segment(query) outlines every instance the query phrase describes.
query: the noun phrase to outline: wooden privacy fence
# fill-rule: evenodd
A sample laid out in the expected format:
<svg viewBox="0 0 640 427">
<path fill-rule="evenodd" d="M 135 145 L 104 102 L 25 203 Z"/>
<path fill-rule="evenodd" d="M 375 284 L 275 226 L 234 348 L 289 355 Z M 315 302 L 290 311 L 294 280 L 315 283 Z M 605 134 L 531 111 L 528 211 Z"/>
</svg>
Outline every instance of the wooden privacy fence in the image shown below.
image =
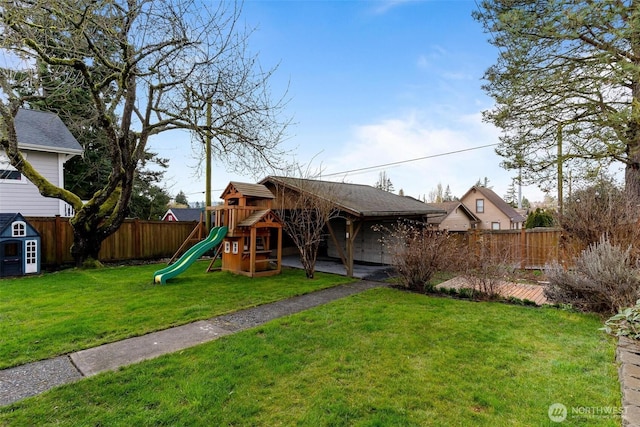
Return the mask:
<svg viewBox="0 0 640 427">
<path fill-rule="evenodd" d="M 579 252 L 581 248 L 573 247 L 563 239 L 562 230 L 557 228 L 535 228 L 533 229 L 509 230 L 476 230 L 460 233 L 465 239 L 470 248 L 477 251 L 481 248 L 487 251 L 487 255 L 492 260 L 508 262 L 522 268 L 543 268 L 546 264 L 556 261 L 564 264 L 572 262 L 573 256 Z"/>
<path fill-rule="evenodd" d="M 110 262 L 130 260 L 151 260 L 171 257 L 193 230 L 197 223 L 191 222 L 146 221 L 134 219 L 129 219 L 124 221 L 120 228 L 103 242 L 99 255 L 100 260 L 104 262 Z M 73 233 L 68 218 L 57 217 L 31 217 L 26 219 L 41 235 L 41 263 L 43 267 L 53 267 L 73 263 L 70 251 L 73 240 Z"/>
<path fill-rule="evenodd" d="M 477 250 L 481 247 L 488 251 L 488 256 L 493 260 L 505 261 L 523 268 L 540 268 L 553 261 L 564 263 L 569 262 L 579 249 L 569 247 L 562 239 L 561 229 L 553 228 L 538 228 L 529 230 L 475 230 L 457 233 L 471 249 Z M 198 222 L 182 222 L 148 221 L 133 219 L 127 219 L 117 231 L 103 242 L 99 256 L 102 262 L 111 262 L 133 260 L 154 260 L 171 257 L 192 232 Z M 27 219 L 41 235 L 41 263 L 43 267 L 53 267 L 74 263 L 70 251 L 73 240 L 73 234 L 68 218 L 54 217 L 31 217 Z"/>
</svg>

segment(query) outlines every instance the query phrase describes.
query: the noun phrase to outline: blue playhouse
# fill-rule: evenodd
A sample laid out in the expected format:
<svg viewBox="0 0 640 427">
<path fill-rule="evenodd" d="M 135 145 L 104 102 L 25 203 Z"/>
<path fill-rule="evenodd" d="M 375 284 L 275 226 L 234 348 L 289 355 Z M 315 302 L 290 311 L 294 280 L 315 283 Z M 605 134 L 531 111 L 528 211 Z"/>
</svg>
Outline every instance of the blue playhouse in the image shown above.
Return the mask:
<svg viewBox="0 0 640 427">
<path fill-rule="evenodd" d="M 0 213 L 0 277 L 17 276 L 40 273 L 40 263 L 41 241 L 40 234 L 26 220 L 20 213 Z"/>
</svg>

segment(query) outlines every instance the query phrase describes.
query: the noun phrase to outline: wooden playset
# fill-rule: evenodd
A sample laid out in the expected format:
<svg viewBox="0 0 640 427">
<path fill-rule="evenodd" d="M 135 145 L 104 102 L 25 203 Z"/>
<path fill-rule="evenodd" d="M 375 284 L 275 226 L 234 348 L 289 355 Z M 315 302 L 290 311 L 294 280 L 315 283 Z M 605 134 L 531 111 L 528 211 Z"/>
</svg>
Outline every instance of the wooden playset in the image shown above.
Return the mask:
<svg viewBox="0 0 640 427">
<path fill-rule="evenodd" d="M 274 196 L 268 188 L 263 185 L 237 182 L 230 182 L 220 197 L 224 200 L 224 205 L 214 207 L 215 213 L 215 227 L 227 226 L 228 230 L 221 247 L 222 259 L 222 270 L 244 275 L 251 277 L 273 275 L 281 273 L 282 249 L 282 222 L 271 209 Z"/>
</svg>

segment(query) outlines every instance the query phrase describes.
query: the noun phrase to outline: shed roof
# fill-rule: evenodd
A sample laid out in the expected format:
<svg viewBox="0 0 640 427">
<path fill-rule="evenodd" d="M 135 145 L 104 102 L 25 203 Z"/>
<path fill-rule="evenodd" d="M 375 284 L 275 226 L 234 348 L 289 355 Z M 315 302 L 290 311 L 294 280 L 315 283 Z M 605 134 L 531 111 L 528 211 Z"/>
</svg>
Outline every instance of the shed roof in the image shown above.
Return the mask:
<svg viewBox="0 0 640 427">
<path fill-rule="evenodd" d="M 286 177 L 269 176 L 262 180 L 260 184 L 271 183 L 275 185 L 281 185 L 299 191 L 304 191 L 331 201 L 340 209 L 358 217 L 384 217 L 407 216 L 424 216 L 434 214 L 444 214 L 444 210 L 430 206 L 411 197 L 400 196 L 368 185 L 336 182 Z"/>
<path fill-rule="evenodd" d="M 48 112 L 26 109 L 19 109 L 15 119 L 15 125 L 18 141 L 19 148 L 76 155 L 83 153 L 83 148 L 56 114 Z"/>
<path fill-rule="evenodd" d="M 248 183 L 233 181 L 231 181 L 227 186 L 223 192 L 220 197 L 222 198 L 233 188 L 244 196 L 249 197 L 255 197 L 269 199 L 274 199 L 275 197 L 267 187 L 261 184 Z"/>
</svg>

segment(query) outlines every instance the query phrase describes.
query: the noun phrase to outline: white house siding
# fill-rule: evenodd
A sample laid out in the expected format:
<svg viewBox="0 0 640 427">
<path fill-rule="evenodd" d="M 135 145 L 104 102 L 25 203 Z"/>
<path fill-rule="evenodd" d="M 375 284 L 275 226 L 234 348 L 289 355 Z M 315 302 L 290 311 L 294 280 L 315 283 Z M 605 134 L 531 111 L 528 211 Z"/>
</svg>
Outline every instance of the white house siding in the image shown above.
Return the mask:
<svg viewBox="0 0 640 427">
<path fill-rule="evenodd" d="M 21 181 L 9 180 L 0 180 L 0 212 L 5 213 L 20 213 L 24 216 L 43 216 L 48 217 L 60 214 L 60 204 L 58 199 L 42 197 L 35 185 L 23 177 Z M 58 161 L 58 154 L 25 150 L 28 160 L 36 170 L 55 185 L 59 185 L 60 173 L 60 169 Z"/>
<path fill-rule="evenodd" d="M 392 249 L 386 247 L 382 241 L 383 235 L 383 231 L 376 231 L 372 228 L 381 223 L 372 221 L 367 221 L 362 224 L 354 242 L 354 261 L 382 264 L 391 264 Z M 346 224 L 344 219 L 331 220 L 331 225 L 334 232 L 339 243 L 345 252 L 346 245 L 345 242 Z M 338 258 L 340 256 L 337 249 L 334 244 L 333 239 L 328 238 L 327 251 L 328 256 Z M 384 224 L 388 229 L 393 225 L 392 221 Z"/>
</svg>

